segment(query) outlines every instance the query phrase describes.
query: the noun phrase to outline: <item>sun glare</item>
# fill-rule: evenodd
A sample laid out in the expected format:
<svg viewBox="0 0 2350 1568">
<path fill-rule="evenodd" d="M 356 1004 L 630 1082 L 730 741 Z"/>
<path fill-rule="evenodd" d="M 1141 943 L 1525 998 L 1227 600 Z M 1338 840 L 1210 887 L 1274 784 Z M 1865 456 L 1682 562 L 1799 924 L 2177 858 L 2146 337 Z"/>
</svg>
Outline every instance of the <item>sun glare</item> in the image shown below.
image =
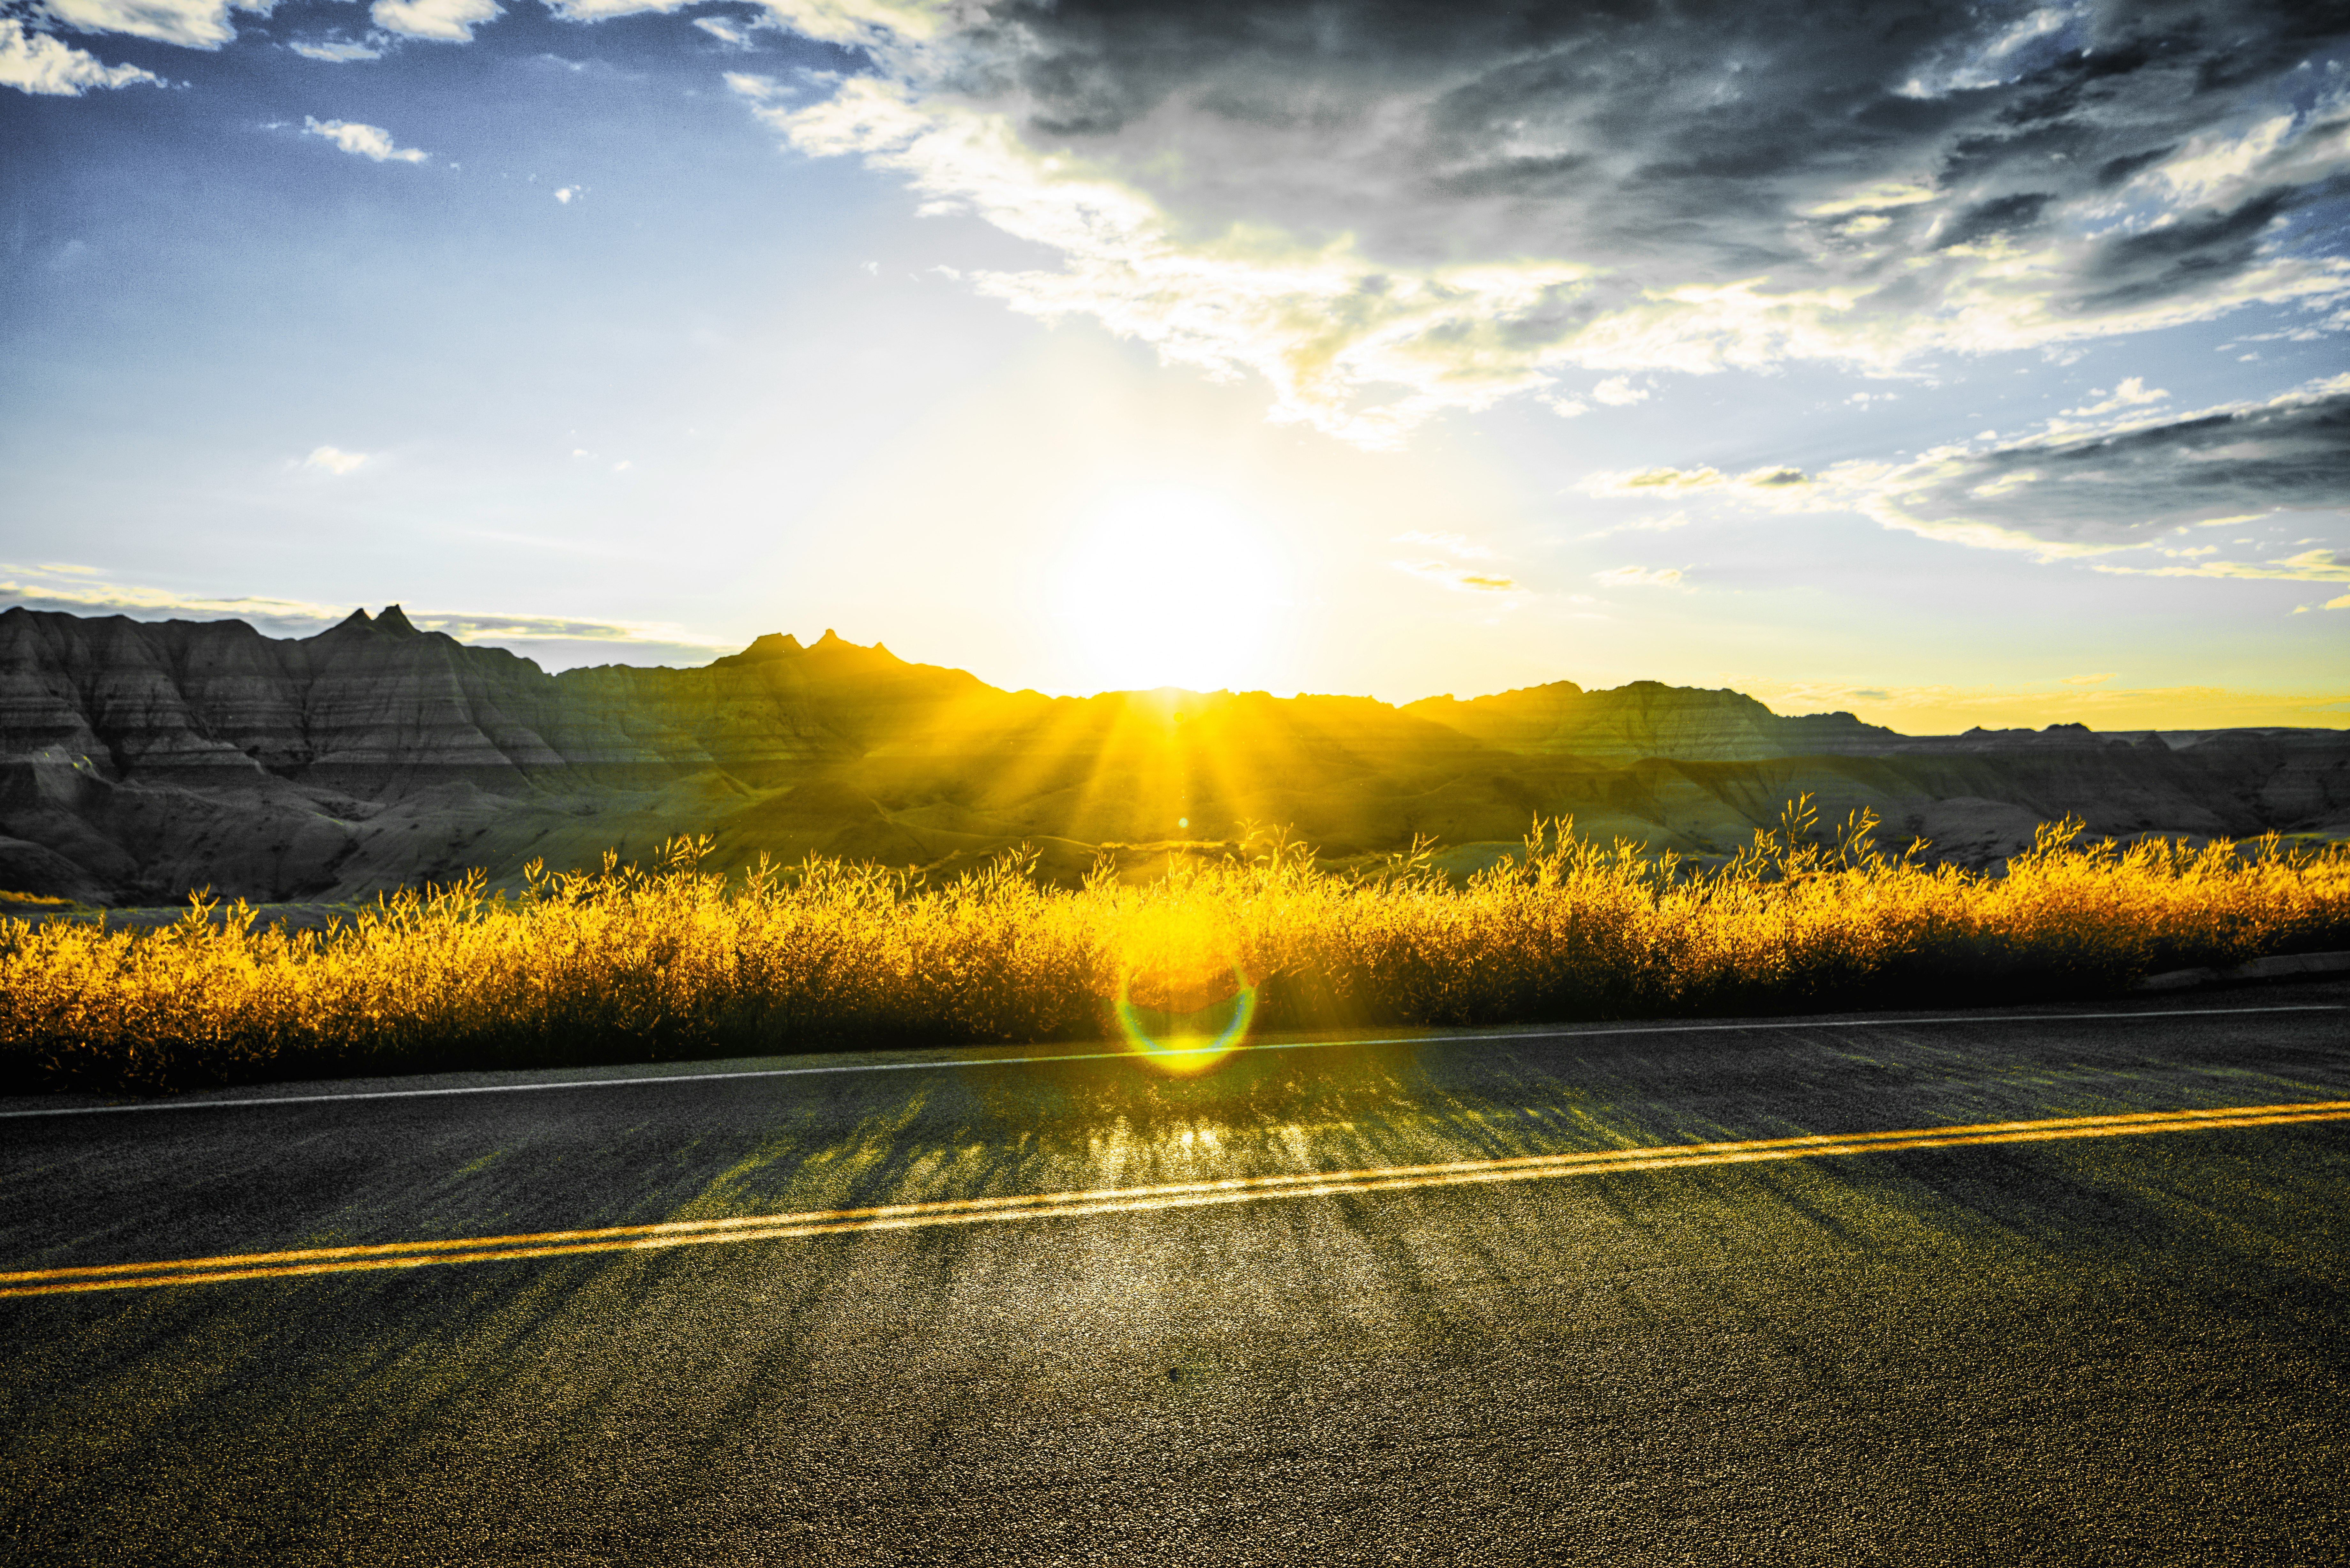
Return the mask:
<svg viewBox="0 0 2350 1568">
<path fill-rule="evenodd" d="M 1118 501 L 1098 512 L 1068 550 L 1060 583 L 1060 613 L 1068 629 L 1078 678 L 1091 690 L 1141 690 L 1174 685 L 1196 691 L 1258 689 L 1268 684 L 1265 668 L 1287 597 L 1286 570 L 1275 542 L 1264 527 L 1218 497 L 1191 492 L 1157 491 Z"/>
</svg>

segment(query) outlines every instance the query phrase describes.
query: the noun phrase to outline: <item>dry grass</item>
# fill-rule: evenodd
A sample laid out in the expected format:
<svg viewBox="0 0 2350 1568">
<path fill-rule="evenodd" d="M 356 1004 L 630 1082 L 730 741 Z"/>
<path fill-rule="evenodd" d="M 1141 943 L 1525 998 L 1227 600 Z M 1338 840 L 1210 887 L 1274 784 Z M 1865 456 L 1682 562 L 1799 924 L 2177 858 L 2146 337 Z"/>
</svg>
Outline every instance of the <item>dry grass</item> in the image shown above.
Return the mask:
<svg viewBox="0 0 2350 1568">
<path fill-rule="evenodd" d="M 1318 872 L 1304 848 L 1261 836 L 1244 858 L 1178 867 L 1148 887 L 1121 887 L 1105 871 L 1074 892 L 1038 887 L 1016 857 L 939 888 L 875 867 L 816 859 L 733 882 L 696 869 L 706 845 L 679 840 L 650 873 L 611 861 L 596 874 L 533 876 L 524 896 L 485 895 L 482 877 L 389 898 L 335 931 L 287 932 L 199 902 L 177 926 L 139 934 L 67 923 L 0 922 L 0 1068 L 11 1080 L 120 1089 L 341 1072 L 676 1058 L 887 1044 L 1097 1038 L 1114 1034 L 1120 999 L 1151 1018 L 1212 1011 L 1251 982 L 1261 1031 L 1380 1024 L 1440 1025 L 2091 996 L 2114 992 L 2153 971 L 2340 945 L 2350 936 L 2350 848 L 2075 843 L 2076 825 L 2053 825 L 1999 877 L 1924 867 L 1877 850 L 1866 817 L 1825 836 L 1799 802 L 1733 864 L 1707 872 L 1573 838 L 1567 824 L 1538 825 L 1523 853 L 1458 888 L 1428 869 L 1424 849 L 1367 878 Z"/>
</svg>

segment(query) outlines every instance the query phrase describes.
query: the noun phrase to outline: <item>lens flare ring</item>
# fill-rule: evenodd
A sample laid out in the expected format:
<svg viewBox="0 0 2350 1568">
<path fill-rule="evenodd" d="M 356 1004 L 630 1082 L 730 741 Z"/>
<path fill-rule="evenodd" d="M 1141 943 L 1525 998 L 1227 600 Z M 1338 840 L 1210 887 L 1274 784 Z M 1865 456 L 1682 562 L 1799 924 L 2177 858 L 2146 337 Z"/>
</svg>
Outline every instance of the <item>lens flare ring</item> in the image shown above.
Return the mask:
<svg viewBox="0 0 2350 1568">
<path fill-rule="evenodd" d="M 1208 1070 L 1237 1049 L 1248 1036 L 1256 1007 L 1258 989 L 1236 960 L 1230 968 L 1236 988 L 1232 995 L 1184 1012 L 1144 1007 L 1133 1002 L 1134 969 L 1122 970 L 1114 1008 L 1120 1032 L 1129 1048 L 1159 1070 L 1187 1077 Z"/>
</svg>

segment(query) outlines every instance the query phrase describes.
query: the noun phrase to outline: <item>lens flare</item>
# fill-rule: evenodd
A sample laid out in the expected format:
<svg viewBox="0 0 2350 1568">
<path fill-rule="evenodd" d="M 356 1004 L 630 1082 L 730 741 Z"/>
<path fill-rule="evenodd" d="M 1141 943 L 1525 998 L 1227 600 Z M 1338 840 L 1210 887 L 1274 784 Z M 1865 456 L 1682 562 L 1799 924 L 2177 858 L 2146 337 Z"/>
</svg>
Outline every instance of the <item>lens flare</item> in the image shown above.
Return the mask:
<svg viewBox="0 0 2350 1568">
<path fill-rule="evenodd" d="M 1232 960 L 1228 967 L 1183 974 L 1139 973 L 1131 966 L 1122 971 L 1116 1003 L 1117 1023 L 1129 1048 L 1160 1070 L 1178 1076 L 1196 1075 L 1221 1062 L 1245 1040 L 1253 1019 L 1258 991 L 1240 962 Z"/>
</svg>

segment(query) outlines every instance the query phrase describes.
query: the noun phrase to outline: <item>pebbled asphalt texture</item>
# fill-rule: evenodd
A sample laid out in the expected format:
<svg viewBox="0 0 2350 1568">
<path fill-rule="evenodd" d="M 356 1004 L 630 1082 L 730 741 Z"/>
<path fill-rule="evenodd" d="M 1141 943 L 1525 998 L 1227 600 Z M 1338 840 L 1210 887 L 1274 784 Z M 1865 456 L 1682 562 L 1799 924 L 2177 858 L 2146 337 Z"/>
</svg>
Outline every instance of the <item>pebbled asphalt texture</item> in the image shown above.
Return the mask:
<svg viewBox="0 0 2350 1568">
<path fill-rule="evenodd" d="M 2324 1563 L 2350 1555 L 2350 1121 L 1834 1157 L 608 1253 L 0 1300 L 0 1561 L 32 1563 Z M 0 1119 L 0 1269 L 12 1271 L 1680 1143 L 2350 1097 L 2350 982 L 2324 979 L 2099 1006 L 1684 1031 L 1640 1026 L 1247 1052 L 1180 1078 L 1129 1058 L 947 1067 L 972 1052 L 278 1086 L 215 1100 L 677 1075 L 631 1085 Z M 887 1069 L 760 1078 L 700 1075 L 807 1064 Z M 98 1106 L 64 1097 L 0 1101 L 0 1112 Z"/>
</svg>

